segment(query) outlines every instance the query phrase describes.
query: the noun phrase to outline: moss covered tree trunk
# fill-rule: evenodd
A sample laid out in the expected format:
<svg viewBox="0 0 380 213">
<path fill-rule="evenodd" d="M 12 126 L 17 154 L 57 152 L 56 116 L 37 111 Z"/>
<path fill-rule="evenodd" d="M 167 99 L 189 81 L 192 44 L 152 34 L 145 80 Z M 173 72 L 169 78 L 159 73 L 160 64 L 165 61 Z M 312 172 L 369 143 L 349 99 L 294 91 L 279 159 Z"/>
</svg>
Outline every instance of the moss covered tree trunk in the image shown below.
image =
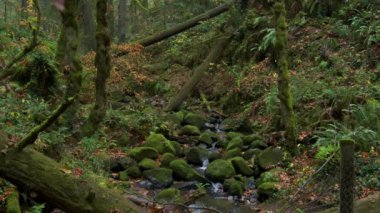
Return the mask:
<svg viewBox="0 0 380 213">
<path fill-rule="evenodd" d="M 126 20 L 127 8 L 127 4 L 126 0 L 121 0 L 119 1 L 118 12 L 118 42 L 120 43 L 125 42 L 126 38 Z"/>
<path fill-rule="evenodd" d="M 21 213 L 21 210 L 19 202 L 19 193 L 17 191 L 13 191 L 7 198 L 6 200 L 7 206 L 6 213 Z"/>
<path fill-rule="evenodd" d="M 280 100 L 280 107 L 282 115 L 282 120 L 285 130 L 286 143 L 285 145 L 289 151 L 293 154 L 297 153 L 297 142 L 296 123 L 296 119 L 295 114 L 293 110 L 293 103 L 291 91 L 290 80 L 290 73 L 288 69 L 288 56 L 287 52 L 288 36 L 286 18 L 286 12 L 285 7 L 284 0 L 278 0 L 274 6 L 276 27 L 276 40 L 274 50 L 274 58 L 273 56 L 276 71 L 278 75 L 278 96 Z"/>
<path fill-rule="evenodd" d="M 96 39 L 97 43 L 95 63 L 97 70 L 96 83 L 95 81 L 96 87 L 95 96 L 96 98 L 94 107 L 90 114 L 89 118 L 86 123 L 83 130 L 83 135 L 88 136 L 92 135 L 98 128 L 104 117 L 106 113 L 106 105 L 107 101 L 106 96 L 106 86 L 107 80 L 110 74 L 111 68 L 110 46 L 111 44 L 107 22 L 107 15 L 108 9 L 107 4 L 107 0 L 97 0 L 97 15 L 96 13 L 97 20 Z"/>
<path fill-rule="evenodd" d="M 81 38 L 81 42 L 80 46 L 82 51 L 85 52 L 91 51 L 95 50 L 96 46 L 95 33 L 95 24 L 93 14 L 93 2 L 90 0 L 80 0 L 80 7 L 81 13 L 82 19 L 81 17 L 80 25 L 82 29 Z"/>
<path fill-rule="evenodd" d="M 68 98 L 76 96 L 80 92 L 82 84 L 82 67 L 79 59 L 77 54 L 78 44 L 78 24 L 76 18 L 79 0 L 65 0 L 65 10 L 61 12 L 62 24 L 61 33 L 58 41 L 57 48 L 56 59 L 59 65 L 60 72 L 63 72 L 67 80 L 67 84 L 65 97 Z M 68 108 L 64 117 L 70 124 L 73 118 L 74 120 L 77 110 L 78 106 L 77 102 Z"/>
<path fill-rule="evenodd" d="M 353 207 L 354 199 L 354 179 L 355 175 L 354 168 L 354 154 L 355 146 L 354 141 L 350 140 L 340 140 L 341 154 L 340 177 L 340 213 L 352 213 L 354 206 Z"/>
<path fill-rule="evenodd" d="M 10 151 L 5 154 L 3 153 L 0 154 L 0 176 L 15 185 L 21 190 L 31 192 L 35 192 L 39 198 L 55 207 L 59 208 L 65 212 L 86 213 L 90 212 L 95 213 L 122 212 L 148 212 L 144 209 L 141 209 L 130 201 L 124 196 L 112 190 L 101 186 L 89 179 L 79 177 L 75 177 L 68 173 L 66 169 L 53 160 L 30 148 L 27 148 L 22 151 Z M 0 150 L 4 149 L 4 142 L 0 142 Z"/>
</svg>

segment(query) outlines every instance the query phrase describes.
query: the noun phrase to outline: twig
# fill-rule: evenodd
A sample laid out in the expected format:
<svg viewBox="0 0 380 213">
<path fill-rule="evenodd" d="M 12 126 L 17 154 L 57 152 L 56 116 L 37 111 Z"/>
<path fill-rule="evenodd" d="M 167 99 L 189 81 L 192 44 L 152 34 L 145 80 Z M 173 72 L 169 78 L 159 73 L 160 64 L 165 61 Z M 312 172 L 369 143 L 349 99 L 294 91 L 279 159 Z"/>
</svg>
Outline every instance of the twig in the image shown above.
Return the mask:
<svg viewBox="0 0 380 213">
<path fill-rule="evenodd" d="M 39 133 L 45 130 L 54 123 L 63 112 L 74 102 L 75 98 L 76 97 L 72 97 L 67 99 L 66 99 L 44 122 L 40 125 L 35 127 L 20 141 L 16 147 L 17 151 L 22 151 L 25 147 L 34 143 L 37 138 Z"/>
</svg>

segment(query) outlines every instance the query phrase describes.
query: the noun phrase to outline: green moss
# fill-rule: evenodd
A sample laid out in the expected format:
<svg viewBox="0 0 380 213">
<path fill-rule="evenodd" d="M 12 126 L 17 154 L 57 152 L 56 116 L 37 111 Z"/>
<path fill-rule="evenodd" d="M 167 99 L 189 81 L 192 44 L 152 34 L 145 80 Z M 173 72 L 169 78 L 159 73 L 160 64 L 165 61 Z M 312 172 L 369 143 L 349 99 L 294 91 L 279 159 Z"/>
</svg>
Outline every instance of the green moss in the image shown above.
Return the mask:
<svg viewBox="0 0 380 213">
<path fill-rule="evenodd" d="M 140 178 L 142 175 L 142 173 L 139 167 L 140 166 L 134 165 L 136 166 L 132 166 L 128 168 L 127 168 L 125 172 L 127 173 L 129 177 L 136 178 Z"/>
<path fill-rule="evenodd" d="M 261 184 L 260 184 L 257 191 L 260 199 L 263 200 L 268 198 L 273 197 L 274 194 L 278 191 L 278 187 L 277 187 L 276 183 L 272 182 L 266 182 Z"/>
<path fill-rule="evenodd" d="M 170 186 L 173 182 L 172 173 L 174 172 L 170 169 L 164 168 L 154 168 L 156 169 L 148 170 L 143 172 L 144 177 L 152 183 L 152 187 L 155 188 L 165 188 Z"/>
<path fill-rule="evenodd" d="M 182 128 L 179 133 L 181 135 L 199 136 L 200 135 L 200 131 L 198 127 L 191 125 L 186 125 L 183 127 Z"/>
<path fill-rule="evenodd" d="M 199 139 L 199 143 L 202 143 L 208 145 L 206 146 L 211 146 L 213 141 L 212 138 L 212 133 L 210 132 L 204 132 L 200 135 Z"/>
<path fill-rule="evenodd" d="M 180 190 L 179 190 L 175 188 L 167 188 L 169 189 L 165 189 L 157 194 L 155 197 L 155 200 L 159 202 L 166 203 L 173 203 L 178 202 L 182 199 L 181 198 Z"/>
<path fill-rule="evenodd" d="M 156 159 L 158 157 L 158 153 L 156 149 L 149 147 L 136 147 L 131 150 L 130 153 L 129 153 L 132 158 L 138 161 L 140 161 L 145 158 L 154 159 Z"/>
<path fill-rule="evenodd" d="M 159 153 L 164 153 L 164 148 L 167 149 L 171 149 L 167 147 L 171 145 L 165 144 L 168 141 L 164 135 L 155 133 L 151 133 L 146 140 L 144 146 L 149 147 L 155 148 Z M 165 151 L 167 151 L 166 149 Z"/>
<path fill-rule="evenodd" d="M 172 153 L 166 153 L 162 155 L 161 160 L 161 166 L 164 167 L 169 167 L 171 162 L 175 160 L 176 159 L 176 155 L 175 157 Z"/>
<path fill-rule="evenodd" d="M 176 177 L 181 180 L 190 181 L 196 180 L 202 182 L 208 182 L 205 178 L 201 176 L 198 172 L 189 165 L 185 160 L 181 159 L 176 159 L 178 160 L 175 160 L 170 163 L 170 167 L 173 171 L 175 176 Z"/>
<path fill-rule="evenodd" d="M 224 190 L 228 192 L 229 195 L 240 196 L 242 196 L 244 191 L 244 184 L 241 182 L 232 178 L 224 181 L 223 186 Z"/>
<path fill-rule="evenodd" d="M 141 169 L 146 170 L 153 169 L 158 167 L 158 163 L 155 161 L 151 159 L 145 158 L 143 160 L 138 163 L 138 165 Z"/>
<path fill-rule="evenodd" d="M 193 113 L 189 113 L 185 116 L 184 121 L 185 125 L 186 124 L 195 126 L 199 128 L 200 129 L 205 128 L 205 123 L 209 122 L 207 121 L 209 120 L 202 115 Z"/>
<path fill-rule="evenodd" d="M 9 195 L 6 200 L 7 204 L 7 206 L 6 213 L 21 213 L 21 211 L 19 201 L 19 196 L 17 192 L 15 191 Z"/>
<path fill-rule="evenodd" d="M 241 148 L 243 145 L 243 139 L 242 141 L 241 137 L 237 136 L 233 138 L 228 142 L 227 149 L 228 150 L 230 150 L 236 148 Z"/>
<path fill-rule="evenodd" d="M 219 159 L 210 163 L 207 168 L 205 172 L 205 176 L 212 181 L 218 182 L 222 182 L 226 179 L 233 177 L 236 173 L 235 174 L 235 170 L 232 164 L 225 160 Z"/>
<path fill-rule="evenodd" d="M 279 148 L 273 147 L 269 147 L 261 152 L 258 157 L 257 160 L 258 160 L 258 164 L 261 168 L 265 169 L 269 169 L 277 165 L 283 161 L 284 157 L 284 152 Z"/>
<path fill-rule="evenodd" d="M 242 153 L 241 149 L 237 147 L 238 148 L 234 148 L 229 150 L 225 153 L 224 158 L 227 159 L 239 156 L 243 155 L 242 154 Z"/>
<path fill-rule="evenodd" d="M 186 154 L 186 160 L 190 163 L 201 165 L 202 165 L 203 161 L 208 159 L 208 151 L 206 148 L 200 147 L 191 147 Z"/>
<path fill-rule="evenodd" d="M 236 172 L 245 176 L 251 176 L 253 175 L 253 171 L 248 165 L 246 161 L 241 157 L 235 157 L 231 159 L 231 163 L 232 163 L 234 167 Z"/>
</svg>

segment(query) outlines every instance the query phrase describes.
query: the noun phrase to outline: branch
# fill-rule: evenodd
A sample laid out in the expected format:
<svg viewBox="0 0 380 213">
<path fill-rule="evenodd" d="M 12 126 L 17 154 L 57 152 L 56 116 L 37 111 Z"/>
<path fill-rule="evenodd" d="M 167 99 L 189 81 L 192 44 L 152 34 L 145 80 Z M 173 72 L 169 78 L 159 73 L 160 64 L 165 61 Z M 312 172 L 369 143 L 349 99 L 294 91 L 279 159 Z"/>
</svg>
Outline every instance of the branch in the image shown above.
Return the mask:
<svg viewBox="0 0 380 213">
<path fill-rule="evenodd" d="M 16 147 L 17 151 L 22 151 L 25 147 L 34 143 L 37 138 L 39 133 L 45 130 L 54 123 L 63 112 L 65 112 L 68 107 L 74 102 L 75 98 L 76 97 L 72 97 L 67 99 L 47 118 L 41 125 L 35 127 L 20 141 Z"/>
</svg>

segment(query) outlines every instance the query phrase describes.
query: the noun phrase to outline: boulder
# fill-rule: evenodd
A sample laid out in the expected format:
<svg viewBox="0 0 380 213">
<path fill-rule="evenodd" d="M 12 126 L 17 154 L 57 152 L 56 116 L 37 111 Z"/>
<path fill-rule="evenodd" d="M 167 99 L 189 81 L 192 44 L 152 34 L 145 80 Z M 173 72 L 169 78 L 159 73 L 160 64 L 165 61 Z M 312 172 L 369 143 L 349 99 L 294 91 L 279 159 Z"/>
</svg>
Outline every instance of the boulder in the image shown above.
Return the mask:
<svg viewBox="0 0 380 213">
<path fill-rule="evenodd" d="M 200 129 L 204 128 L 206 123 L 210 121 L 202 115 L 194 113 L 188 113 L 184 118 L 184 124 L 192 125 L 198 127 Z"/>
<path fill-rule="evenodd" d="M 214 182 L 222 182 L 226 179 L 233 177 L 236 173 L 234 168 L 232 164 L 225 160 L 219 159 L 210 163 L 207 168 L 205 172 L 205 176 L 209 179 Z"/>
<path fill-rule="evenodd" d="M 119 180 L 123 181 L 127 181 L 129 178 L 128 177 L 128 173 L 125 171 L 121 171 L 123 172 L 119 172 L 118 176 Z"/>
<path fill-rule="evenodd" d="M 281 172 L 283 172 L 285 171 L 281 168 L 274 168 L 270 170 L 265 172 L 261 173 L 259 179 L 257 181 L 257 185 L 259 185 L 266 182 L 276 182 L 280 181 L 280 177 L 279 176 Z"/>
<path fill-rule="evenodd" d="M 225 135 L 227 135 L 227 139 L 230 140 L 231 140 L 236 137 L 240 137 L 241 139 L 242 135 L 242 134 L 238 132 L 229 132 Z"/>
<path fill-rule="evenodd" d="M 234 148 L 230 150 L 229 150 L 225 153 L 224 158 L 227 159 L 239 156 L 243 155 L 242 154 L 242 152 L 240 148 Z"/>
<path fill-rule="evenodd" d="M 210 132 L 204 132 L 200 135 L 199 139 L 199 143 L 201 143 L 205 144 L 209 147 L 211 147 L 213 142 Z"/>
<path fill-rule="evenodd" d="M 244 191 L 244 185 L 243 183 L 239 181 L 234 179 L 235 178 L 229 178 L 231 179 L 226 179 L 223 184 L 223 187 L 226 192 L 230 195 L 237 196 L 242 196 Z"/>
<path fill-rule="evenodd" d="M 145 158 L 154 159 L 156 159 L 158 156 L 158 151 L 156 149 L 149 147 L 136 147 L 131 150 L 129 154 L 131 157 L 137 161 L 140 161 Z"/>
<path fill-rule="evenodd" d="M 151 133 L 146 140 L 145 144 L 143 145 L 146 147 L 151 147 L 156 149 L 159 153 L 163 153 L 164 145 L 164 143 L 168 141 L 164 135 L 155 133 Z"/>
<path fill-rule="evenodd" d="M 255 149 L 260 149 L 262 150 L 267 148 L 268 146 L 265 142 L 264 140 L 254 140 L 256 141 L 252 141 L 251 145 L 250 143 L 250 148 Z"/>
<path fill-rule="evenodd" d="M 185 161 L 186 160 L 180 159 L 176 159 L 170 163 L 170 167 L 173 171 L 174 173 L 174 177 L 175 177 L 180 180 L 189 181 L 198 180 L 196 181 L 203 182 L 209 182 L 202 176 Z"/>
<path fill-rule="evenodd" d="M 148 170 L 156 168 L 160 167 L 159 166 L 157 162 L 151 159 L 145 158 L 143 160 L 138 163 L 138 166 L 143 170 Z"/>
<path fill-rule="evenodd" d="M 244 152 L 242 156 L 245 160 L 251 160 L 253 158 L 257 157 L 261 152 L 261 150 L 256 148 L 257 149 L 250 149 Z"/>
<path fill-rule="evenodd" d="M 191 147 L 186 154 L 186 160 L 190 163 L 196 164 L 198 165 L 202 165 L 203 161 L 207 160 L 208 158 L 208 151 L 206 148 L 200 147 Z"/>
<path fill-rule="evenodd" d="M 173 203 L 178 202 L 182 199 L 181 198 L 180 190 L 179 190 L 175 188 L 168 188 L 163 190 L 156 195 L 154 199 L 159 202 L 164 203 Z"/>
<path fill-rule="evenodd" d="M 253 175 L 253 171 L 248 165 L 246 161 L 241 157 L 235 157 L 231 159 L 231 163 L 232 163 L 234 167 L 236 172 L 245 176 L 251 176 Z"/>
<path fill-rule="evenodd" d="M 241 138 L 237 136 L 237 137 L 232 138 L 228 143 L 227 148 L 227 150 L 230 150 L 236 148 L 241 148 L 243 146 L 243 142 Z"/>
<path fill-rule="evenodd" d="M 183 126 L 179 132 L 179 135 L 185 135 L 194 136 L 198 136 L 200 135 L 200 131 L 198 127 L 191 125 L 185 125 L 184 128 Z"/>
<path fill-rule="evenodd" d="M 262 201 L 271 197 L 278 191 L 278 187 L 275 182 L 266 182 L 259 185 L 258 184 L 257 192 L 259 196 L 259 200 Z"/>
<path fill-rule="evenodd" d="M 125 170 L 125 171 L 128 175 L 129 177 L 136 178 L 140 178 L 142 175 L 142 173 L 139 166 L 135 165 L 135 166 L 130 167 Z"/>
<path fill-rule="evenodd" d="M 161 154 L 166 153 L 171 153 L 175 155 L 177 155 L 177 151 L 175 147 L 174 148 L 174 143 L 172 141 L 166 140 L 168 141 L 164 141 L 162 145 L 162 150 L 159 150 L 160 155 Z"/>
<path fill-rule="evenodd" d="M 132 166 L 136 165 L 137 163 L 135 160 L 129 157 L 115 157 L 117 158 L 112 158 L 108 159 L 109 161 L 109 167 L 110 171 L 114 172 L 118 172 L 123 171 L 129 167 Z"/>
<path fill-rule="evenodd" d="M 246 135 L 242 137 L 244 145 L 251 145 L 253 141 L 264 141 L 264 138 L 262 136 L 255 134 L 249 134 L 251 135 Z"/>
<path fill-rule="evenodd" d="M 176 156 L 180 156 L 179 157 L 183 155 L 183 151 L 181 146 L 180 143 L 179 143 L 176 141 L 170 141 L 171 144 L 175 150 Z"/>
<path fill-rule="evenodd" d="M 176 159 L 176 155 L 175 157 L 172 153 L 166 153 L 164 154 L 163 154 L 160 160 L 161 160 L 161 166 L 164 167 L 169 167 L 171 162 L 175 160 Z"/>
<path fill-rule="evenodd" d="M 161 168 L 154 168 L 156 169 L 147 170 L 143 172 L 144 177 L 152 183 L 152 187 L 156 189 L 159 188 L 166 188 L 172 185 L 173 181 L 172 175 L 173 171 L 171 169 Z"/>
<path fill-rule="evenodd" d="M 257 159 L 258 163 L 259 166 L 264 169 L 267 170 L 278 165 L 280 163 L 281 163 L 284 158 L 284 152 L 280 148 L 274 147 L 269 147 L 261 152 L 258 157 Z"/>
</svg>

